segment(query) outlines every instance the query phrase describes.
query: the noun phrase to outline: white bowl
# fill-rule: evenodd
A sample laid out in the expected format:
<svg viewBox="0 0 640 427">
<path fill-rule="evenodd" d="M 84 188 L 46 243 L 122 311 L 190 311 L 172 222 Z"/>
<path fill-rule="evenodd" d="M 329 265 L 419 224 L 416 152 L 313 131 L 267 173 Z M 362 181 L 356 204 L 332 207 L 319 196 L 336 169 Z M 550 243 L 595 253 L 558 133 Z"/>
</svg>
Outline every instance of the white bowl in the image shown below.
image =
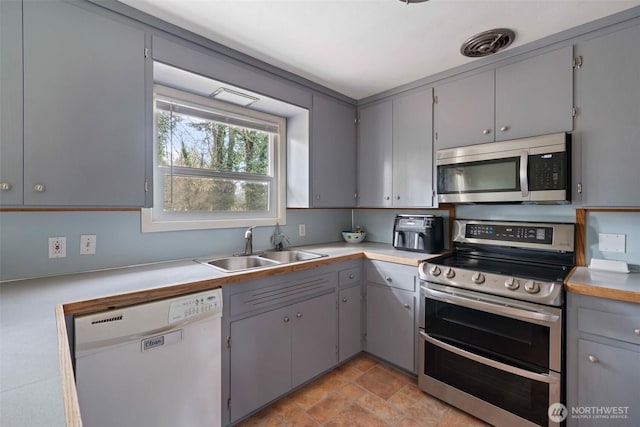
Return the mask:
<svg viewBox="0 0 640 427">
<path fill-rule="evenodd" d="M 360 243 L 365 240 L 366 233 L 364 232 L 351 232 L 343 231 L 342 234 L 343 239 L 348 243 Z"/>
</svg>

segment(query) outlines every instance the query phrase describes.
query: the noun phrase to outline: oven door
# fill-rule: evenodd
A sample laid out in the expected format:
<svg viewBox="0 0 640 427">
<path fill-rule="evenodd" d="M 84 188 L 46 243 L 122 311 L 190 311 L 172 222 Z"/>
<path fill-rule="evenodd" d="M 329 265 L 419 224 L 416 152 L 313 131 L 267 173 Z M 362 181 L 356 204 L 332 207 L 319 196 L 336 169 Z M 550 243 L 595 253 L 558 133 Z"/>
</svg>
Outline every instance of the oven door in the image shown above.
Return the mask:
<svg viewBox="0 0 640 427">
<path fill-rule="evenodd" d="M 548 419 L 548 408 L 552 403 L 561 402 L 562 379 L 561 364 L 561 347 L 562 313 L 559 309 L 466 291 L 454 290 L 449 287 L 429 283 L 421 287 L 424 322 L 424 330 L 419 331 L 419 386 L 423 390 L 495 425 L 556 425 Z"/>
</svg>

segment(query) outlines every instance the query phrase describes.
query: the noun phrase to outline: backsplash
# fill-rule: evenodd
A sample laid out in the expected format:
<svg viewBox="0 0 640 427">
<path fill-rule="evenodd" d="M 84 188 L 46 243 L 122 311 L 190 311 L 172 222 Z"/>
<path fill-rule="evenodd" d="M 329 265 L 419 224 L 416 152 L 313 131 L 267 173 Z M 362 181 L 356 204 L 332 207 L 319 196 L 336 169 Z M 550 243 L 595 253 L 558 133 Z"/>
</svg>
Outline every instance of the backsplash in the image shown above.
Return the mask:
<svg viewBox="0 0 640 427">
<path fill-rule="evenodd" d="M 146 233 L 140 232 L 140 215 L 138 211 L 98 212 L 0 212 L 0 281 L 57 275 L 169 260 L 228 254 L 244 250 L 244 228 Z M 331 209 L 327 210 L 287 210 L 287 225 L 280 225 L 291 246 L 341 241 L 341 231 L 351 227 L 351 209 Z M 67 254 L 65 258 L 48 259 L 48 237 L 66 237 Z M 254 250 L 271 249 L 270 239 L 275 227 L 257 227 L 254 231 Z M 81 234 L 93 234 L 97 236 L 96 255 L 79 255 Z M 306 237 L 298 237 L 298 224 L 305 224 Z"/>
<path fill-rule="evenodd" d="M 586 219 L 586 240 L 587 244 L 585 249 L 587 266 L 592 258 L 596 258 L 612 260 L 626 261 L 633 270 L 640 271 L 640 212 L 589 212 Z M 626 235 L 626 246 L 625 253 L 607 252 L 603 252 L 599 250 L 598 238 L 599 233 L 616 234 L 622 234 Z"/>
</svg>

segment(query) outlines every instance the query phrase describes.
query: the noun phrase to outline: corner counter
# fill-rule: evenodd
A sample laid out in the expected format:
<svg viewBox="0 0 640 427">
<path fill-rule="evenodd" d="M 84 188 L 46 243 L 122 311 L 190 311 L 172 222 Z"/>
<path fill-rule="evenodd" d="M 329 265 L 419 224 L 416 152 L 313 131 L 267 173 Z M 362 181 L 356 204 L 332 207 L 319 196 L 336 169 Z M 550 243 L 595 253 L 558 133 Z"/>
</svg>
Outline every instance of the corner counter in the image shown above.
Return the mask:
<svg viewBox="0 0 640 427">
<path fill-rule="evenodd" d="M 0 426 L 82 426 L 82 421 L 74 404 L 77 400 L 65 321 L 70 314 L 98 311 L 114 306 L 122 306 L 230 285 L 246 280 L 313 268 L 322 265 L 360 258 L 376 259 L 413 266 L 436 255 L 395 250 L 391 245 L 369 242 L 350 244 L 340 242 L 305 246 L 298 249 L 320 253 L 328 256 L 319 259 L 231 274 L 226 274 L 212 267 L 197 263 L 190 259 L 149 264 L 67 275 L 4 282 L 0 283 Z"/>
<path fill-rule="evenodd" d="M 640 304 L 640 272 L 632 272 L 627 274 L 610 272 L 597 270 L 591 270 L 586 267 L 576 267 L 575 270 L 565 282 L 565 289 L 569 292 L 584 295 L 604 298 Z"/>
</svg>

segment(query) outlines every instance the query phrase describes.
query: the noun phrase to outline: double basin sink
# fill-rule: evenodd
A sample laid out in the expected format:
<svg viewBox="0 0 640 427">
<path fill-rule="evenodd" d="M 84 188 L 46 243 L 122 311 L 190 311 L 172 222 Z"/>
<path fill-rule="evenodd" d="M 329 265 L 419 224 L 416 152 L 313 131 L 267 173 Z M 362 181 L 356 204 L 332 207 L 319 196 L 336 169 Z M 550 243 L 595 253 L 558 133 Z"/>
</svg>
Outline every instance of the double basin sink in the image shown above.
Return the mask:
<svg viewBox="0 0 640 427">
<path fill-rule="evenodd" d="M 268 267 L 316 259 L 327 256 L 320 254 L 305 251 L 295 250 L 286 250 L 284 251 L 267 251 L 250 255 L 238 255 L 209 259 L 197 259 L 196 261 L 216 268 L 226 272 L 237 272 L 257 268 Z"/>
</svg>

